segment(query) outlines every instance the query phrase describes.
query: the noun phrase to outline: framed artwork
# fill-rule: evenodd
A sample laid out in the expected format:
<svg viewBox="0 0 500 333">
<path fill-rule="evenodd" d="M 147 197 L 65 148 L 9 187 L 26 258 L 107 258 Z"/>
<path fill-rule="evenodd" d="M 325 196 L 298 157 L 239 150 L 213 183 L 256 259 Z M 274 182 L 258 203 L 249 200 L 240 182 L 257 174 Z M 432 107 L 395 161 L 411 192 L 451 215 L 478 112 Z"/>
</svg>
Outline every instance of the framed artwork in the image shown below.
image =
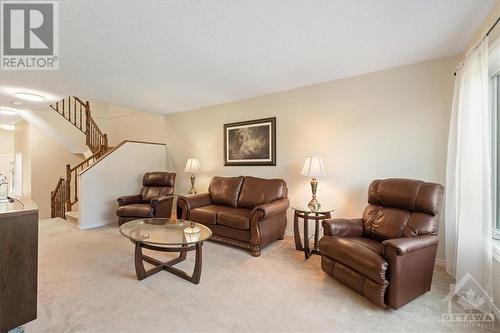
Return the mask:
<svg viewBox="0 0 500 333">
<path fill-rule="evenodd" d="M 252 166 L 267 165 L 276 166 L 276 117 L 241 122 L 224 124 L 224 150 L 225 166 Z"/>
</svg>

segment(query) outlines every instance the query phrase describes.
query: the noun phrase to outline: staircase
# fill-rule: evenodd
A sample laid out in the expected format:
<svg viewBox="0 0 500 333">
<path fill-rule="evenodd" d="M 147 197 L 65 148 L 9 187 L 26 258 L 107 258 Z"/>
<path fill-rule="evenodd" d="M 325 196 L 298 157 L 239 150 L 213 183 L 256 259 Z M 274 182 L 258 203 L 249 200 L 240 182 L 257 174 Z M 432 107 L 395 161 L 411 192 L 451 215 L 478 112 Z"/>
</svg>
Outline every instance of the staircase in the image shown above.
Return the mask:
<svg viewBox="0 0 500 333">
<path fill-rule="evenodd" d="M 102 132 L 92 117 L 90 105 L 88 101 L 84 102 L 79 98 L 74 96 L 70 96 L 49 106 L 53 109 L 53 110 L 63 117 L 86 136 L 86 144 L 92 155 L 80 163 L 74 166 L 66 164 L 66 176 L 60 178 L 55 188 L 51 193 L 51 218 L 60 217 L 65 219 L 78 201 L 78 174 L 86 169 L 104 155 L 108 149 L 108 142 L 107 135 Z"/>
</svg>

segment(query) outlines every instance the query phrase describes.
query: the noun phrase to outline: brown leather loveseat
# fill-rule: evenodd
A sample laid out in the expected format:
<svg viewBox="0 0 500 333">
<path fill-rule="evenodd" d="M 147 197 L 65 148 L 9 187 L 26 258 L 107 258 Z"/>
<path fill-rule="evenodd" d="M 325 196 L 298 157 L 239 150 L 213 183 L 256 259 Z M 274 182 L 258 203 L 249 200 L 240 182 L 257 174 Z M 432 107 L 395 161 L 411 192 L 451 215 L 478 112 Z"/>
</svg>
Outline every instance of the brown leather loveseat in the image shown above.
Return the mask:
<svg viewBox="0 0 500 333">
<path fill-rule="evenodd" d="M 438 184 L 406 179 L 374 180 L 369 187 L 368 196 L 369 204 L 364 211 L 362 219 L 331 219 L 323 222 L 325 236 L 319 241 L 319 249 L 322 255 L 321 265 L 323 270 L 340 282 L 361 294 L 380 307 L 398 308 L 430 290 L 438 242 L 438 220 L 443 194 L 443 187 Z"/>
<path fill-rule="evenodd" d="M 191 196 L 178 198 L 178 209 L 182 218 L 204 224 L 212 230 L 213 234 L 211 239 L 216 241 L 250 250 L 253 256 L 260 256 L 261 249 L 276 240 L 283 239 L 287 223 L 286 214 L 289 203 L 287 196 L 287 187 L 285 181 L 278 179 L 267 179 L 239 176 L 241 177 L 213 177 L 209 186 L 209 193 L 200 194 Z"/>
<path fill-rule="evenodd" d="M 156 218 L 160 217 L 165 218 L 171 217 L 171 214 L 174 198 L 173 194 L 174 190 L 176 174 L 167 172 L 148 172 L 143 177 L 143 185 L 140 194 L 134 195 L 122 196 L 117 199 L 119 207 L 116 212 L 119 225 L 132 220 L 143 218 Z"/>
</svg>

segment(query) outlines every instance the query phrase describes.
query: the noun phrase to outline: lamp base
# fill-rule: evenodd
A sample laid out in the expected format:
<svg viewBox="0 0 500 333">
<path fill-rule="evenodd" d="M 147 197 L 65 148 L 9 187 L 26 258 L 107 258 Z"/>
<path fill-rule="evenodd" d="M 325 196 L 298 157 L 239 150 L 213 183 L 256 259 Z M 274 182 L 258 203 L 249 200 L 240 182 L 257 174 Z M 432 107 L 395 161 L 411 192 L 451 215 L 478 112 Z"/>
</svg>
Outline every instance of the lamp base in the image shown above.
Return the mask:
<svg viewBox="0 0 500 333">
<path fill-rule="evenodd" d="M 308 208 L 312 211 L 314 211 L 320 209 L 321 205 L 317 200 L 316 197 L 317 187 L 318 183 L 316 179 L 314 177 L 311 181 L 312 198 L 311 200 L 308 204 Z"/>
<path fill-rule="evenodd" d="M 190 179 L 191 183 L 191 187 L 188 192 L 188 196 L 189 195 L 197 194 L 197 191 L 196 191 L 194 186 L 195 182 L 195 174 L 191 174 Z"/>
<path fill-rule="evenodd" d="M 317 201 L 315 197 L 313 197 L 311 201 L 308 203 L 308 207 L 311 211 L 315 211 L 320 209 L 321 208 L 321 204 Z"/>
</svg>

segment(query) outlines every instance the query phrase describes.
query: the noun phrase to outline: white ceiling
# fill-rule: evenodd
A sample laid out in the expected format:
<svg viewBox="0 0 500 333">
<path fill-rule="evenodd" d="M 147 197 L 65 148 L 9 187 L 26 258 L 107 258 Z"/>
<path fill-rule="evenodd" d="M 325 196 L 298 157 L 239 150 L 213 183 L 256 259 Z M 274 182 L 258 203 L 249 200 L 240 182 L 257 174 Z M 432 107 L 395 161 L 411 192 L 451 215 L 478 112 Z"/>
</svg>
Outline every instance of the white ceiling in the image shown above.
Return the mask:
<svg viewBox="0 0 500 333">
<path fill-rule="evenodd" d="M 161 113 L 177 112 L 362 74 L 459 53 L 477 30 L 484 19 L 493 8 L 495 1 L 449 1 L 297 1 L 234 2 L 204 1 L 179 2 L 169 1 L 60 1 L 60 71 L 4 71 L 0 73 L 1 92 L 0 103 L 7 105 L 13 101 L 12 91 L 23 89 L 41 91 L 55 99 L 62 96 L 75 95 L 92 100 L 107 102 L 140 110 Z M 28 102 L 27 106 L 41 107 Z"/>
</svg>

